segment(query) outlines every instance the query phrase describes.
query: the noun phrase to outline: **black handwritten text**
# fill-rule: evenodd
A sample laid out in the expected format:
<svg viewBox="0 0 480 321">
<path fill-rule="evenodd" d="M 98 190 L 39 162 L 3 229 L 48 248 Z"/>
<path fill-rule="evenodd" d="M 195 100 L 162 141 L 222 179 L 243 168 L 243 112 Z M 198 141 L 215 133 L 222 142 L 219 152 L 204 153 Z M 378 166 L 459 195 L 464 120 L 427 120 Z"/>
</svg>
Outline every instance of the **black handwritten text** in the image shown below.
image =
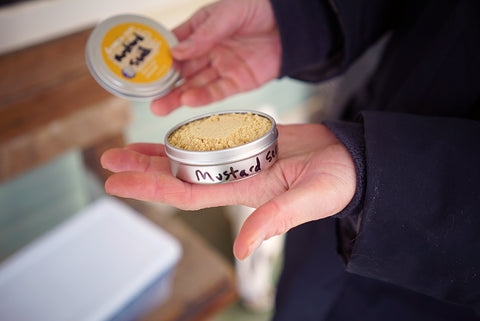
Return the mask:
<svg viewBox="0 0 480 321">
<path fill-rule="evenodd" d="M 252 162 L 249 167 L 241 168 L 236 168 L 232 166 L 222 172 L 218 172 L 212 173 L 208 171 L 203 171 L 198 168 L 195 172 L 195 177 L 198 182 L 208 181 L 213 183 L 217 183 L 236 180 L 248 177 L 248 176 L 256 174 L 262 170 L 262 163 L 260 158 L 256 157 Z M 266 162 L 271 163 L 278 157 L 278 150 L 276 145 L 275 147 L 262 156 Z"/>
</svg>

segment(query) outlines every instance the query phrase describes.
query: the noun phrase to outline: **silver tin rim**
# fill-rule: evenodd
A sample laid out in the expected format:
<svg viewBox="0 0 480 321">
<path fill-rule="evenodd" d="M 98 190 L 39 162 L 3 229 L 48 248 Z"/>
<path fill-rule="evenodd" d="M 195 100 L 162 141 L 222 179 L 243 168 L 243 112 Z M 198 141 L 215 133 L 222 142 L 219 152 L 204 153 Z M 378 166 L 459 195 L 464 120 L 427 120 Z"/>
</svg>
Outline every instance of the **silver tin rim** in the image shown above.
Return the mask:
<svg viewBox="0 0 480 321">
<path fill-rule="evenodd" d="M 270 167 L 274 164 L 278 157 L 278 151 L 277 147 L 278 133 L 275 120 L 269 115 L 261 112 L 250 110 L 232 110 L 230 111 L 214 112 L 201 115 L 187 120 L 178 124 L 168 131 L 164 138 L 165 148 L 165 152 L 170 162 L 172 173 L 179 178 L 187 182 L 203 184 L 211 184 L 224 183 L 228 181 L 234 181 L 253 176 Z M 271 121 L 272 127 L 266 134 L 254 141 L 235 147 L 211 151 L 191 151 L 178 148 L 171 145 L 168 141 L 168 137 L 176 130 L 182 126 L 194 121 L 216 115 L 229 114 L 240 114 L 250 113 L 265 117 Z M 214 175 L 210 175 L 210 179 L 205 179 L 201 180 L 194 176 L 196 172 L 201 171 L 205 174 L 205 171 L 219 172 L 221 177 L 221 173 L 237 165 L 248 163 L 250 170 L 246 176 L 239 176 L 229 180 L 230 176 L 225 176 L 221 179 L 216 179 Z M 261 171 L 251 170 L 259 161 L 259 156 L 262 160 Z M 257 161 L 252 166 L 251 161 Z M 270 157 L 268 161 L 263 158 Z"/>
<path fill-rule="evenodd" d="M 168 157 L 176 161 L 184 164 L 199 165 L 211 165 L 224 164 L 239 161 L 257 155 L 270 146 L 278 139 L 278 132 L 275 120 L 269 115 L 262 112 L 247 110 L 233 110 L 231 111 L 213 112 L 192 118 L 178 124 L 167 132 L 165 136 L 165 151 Z M 229 114 L 240 114 L 242 113 L 252 113 L 269 119 L 272 123 L 272 128 L 263 136 L 252 142 L 242 145 L 226 149 L 210 151 L 191 151 L 178 148 L 171 145 L 168 141 L 168 137 L 177 129 L 191 122 L 216 115 Z"/>
<path fill-rule="evenodd" d="M 179 42 L 174 34 L 159 23 L 149 18 L 139 15 L 125 14 L 111 17 L 103 21 L 96 26 L 90 35 L 87 42 L 85 54 L 88 68 L 93 77 L 104 89 L 117 96 L 131 100 L 152 100 L 163 96 L 169 92 L 176 84 L 180 77 L 180 68 L 175 62 L 165 76 L 158 80 L 145 84 L 136 84 L 120 78 L 111 71 L 104 62 L 101 51 L 101 42 L 108 31 L 113 27 L 119 24 L 131 22 L 140 23 L 148 26 L 154 29 L 162 35 L 171 48 Z"/>
</svg>

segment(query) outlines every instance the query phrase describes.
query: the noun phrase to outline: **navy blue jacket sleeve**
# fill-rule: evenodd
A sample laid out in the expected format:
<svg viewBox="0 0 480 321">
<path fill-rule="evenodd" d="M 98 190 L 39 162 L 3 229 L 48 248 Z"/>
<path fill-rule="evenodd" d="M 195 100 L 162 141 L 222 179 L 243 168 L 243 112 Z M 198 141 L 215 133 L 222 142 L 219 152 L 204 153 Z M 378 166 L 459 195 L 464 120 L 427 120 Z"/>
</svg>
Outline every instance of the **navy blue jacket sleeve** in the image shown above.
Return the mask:
<svg viewBox="0 0 480 321">
<path fill-rule="evenodd" d="M 364 203 L 360 226 L 347 267 L 347 271 L 364 276 L 385 281 L 443 300 L 473 307 L 480 315 L 480 145 L 478 141 L 480 134 L 480 122 L 470 120 L 440 117 L 431 117 L 381 112 L 362 112 L 365 144 L 366 183 L 364 189 Z M 342 140 L 352 142 L 352 128 L 359 127 L 335 126 L 329 125 Z"/>
<path fill-rule="evenodd" d="M 348 150 L 353 160 L 356 174 L 356 190 L 352 199 L 345 209 L 335 215 L 335 217 L 340 218 L 351 217 L 355 226 L 361 211 L 362 211 L 364 204 L 364 198 L 366 179 L 366 164 L 364 132 L 363 124 L 360 122 L 352 122 L 328 120 L 324 122 L 325 124 Z"/>
<path fill-rule="evenodd" d="M 389 1 L 375 0 L 367 1 L 345 0 L 294 0 L 271 0 L 272 5 L 280 32 L 282 48 L 282 57 L 281 76 L 286 76 L 312 82 L 324 80 L 337 75 L 343 71 L 371 45 L 387 32 L 395 22 L 395 17 L 402 9 L 400 5 L 406 1 Z"/>
<path fill-rule="evenodd" d="M 360 275 L 389 282 L 439 299 L 473 307 L 480 315 L 480 213 L 480 145 L 476 138 L 480 136 L 480 122 L 470 120 L 420 116 L 380 112 L 362 112 L 362 123 L 331 121 L 325 123 L 347 148 L 351 154 L 357 171 L 357 191 L 352 201 L 336 218 L 360 220 L 359 229 L 354 241 L 353 249 L 347 260 L 347 271 Z"/>
<path fill-rule="evenodd" d="M 363 176 L 353 201 L 338 217 L 348 218 L 356 214 L 361 222 L 346 267 L 349 272 L 391 283 L 438 299 L 473 307 L 480 316 L 480 143 L 480 122 L 466 119 L 476 116 L 458 111 L 463 107 L 470 108 L 471 99 L 466 103 L 460 101 L 464 94 L 447 91 L 452 100 L 447 113 L 441 114 L 437 104 L 428 104 L 429 100 L 407 96 L 417 103 L 414 108 L 427 104 L 430 109 L 413 110 L 418 114 L 449 116 L 445 117 L 424 116 L 396 113 L 386 105 L 381 106 L 385 111 L 364 111 L 361 115 L 362 126 L 349 127 L 331 123 L 327 125 L 348 148 Z M 271 0 L 278 23 L 282 42 L 282 75 L 309 81 L 321 81 L 343 71 L 373 43 L 390 30 L 402 30 L 396 23 L 408 23 L 410 18 L 421 12 L 422 1 L 294 0 Z M 402 22 L 395 21 L 395 15 L 409 6 Z M 363 135 L 363 147 L 358 149 L 358 135 Z M 466 83 L 457 78 L 459 87 Z M 392 91 L 386 91 L 384 95 L 392 95 Z M 472 92 L 478 99 L 478 90 Z M 438 85 L 430 90 L 438 90 Z M 475 85 L 479 82 L 466 82 Z M 454 118 L 453 114 L 463 118 Z"/>
</svg>

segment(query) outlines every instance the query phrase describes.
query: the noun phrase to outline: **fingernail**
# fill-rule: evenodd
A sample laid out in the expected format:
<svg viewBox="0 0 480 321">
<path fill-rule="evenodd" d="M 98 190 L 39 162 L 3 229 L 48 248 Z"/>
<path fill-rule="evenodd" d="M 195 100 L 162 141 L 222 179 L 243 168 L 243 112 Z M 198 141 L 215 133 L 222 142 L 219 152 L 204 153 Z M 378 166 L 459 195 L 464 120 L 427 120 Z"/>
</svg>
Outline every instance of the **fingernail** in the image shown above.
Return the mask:
<svg viewBox="0 0 480 321">
<path fill-rule="evenodd" d="M 193 44 L 193 40 L 191 39 L 187 39 L 179 43 L 172 48 L 172 51 L 183 51 L 189 49 Z"/>
<path fill-rule="evenodd" d="M 242 259 L 244 259 L 251 255 L 261 244 L 263 241 L 263 239 L 258 239 L 253 242 L 252 242 L 248 248 L 247 252 L 245 254 Z"/>
<path fill-rule="evenodd" d="M 107 194 L 113 195 L 114 193 L 114 191 L 112 187 L 111 181 L 108 177 L 107 180 L 105 182 L 104 187 Z"/>
</svg>

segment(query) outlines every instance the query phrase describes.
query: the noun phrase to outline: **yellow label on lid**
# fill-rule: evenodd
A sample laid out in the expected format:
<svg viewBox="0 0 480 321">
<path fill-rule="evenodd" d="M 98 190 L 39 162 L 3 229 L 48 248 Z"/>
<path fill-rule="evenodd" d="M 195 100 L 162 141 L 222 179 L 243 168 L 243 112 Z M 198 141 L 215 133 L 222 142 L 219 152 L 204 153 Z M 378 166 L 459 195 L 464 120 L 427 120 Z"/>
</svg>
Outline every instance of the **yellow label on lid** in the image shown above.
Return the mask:
<svg viewBox="0 0 480 321">
<path fill-rule="evenodd" d="M 109 30 L 105 35 L 102 42 L 102 55 L 105 62 L 108 67 L 114 74 L 123 79 L 137 83 L 149 83 L 161 79 L 168 71 L 171 68 L 173 60 L 170 54 L 168 43 L 160 33 L 154 29 L 144 24 L 131 22 L 120 24 Z"/>
</svg>

